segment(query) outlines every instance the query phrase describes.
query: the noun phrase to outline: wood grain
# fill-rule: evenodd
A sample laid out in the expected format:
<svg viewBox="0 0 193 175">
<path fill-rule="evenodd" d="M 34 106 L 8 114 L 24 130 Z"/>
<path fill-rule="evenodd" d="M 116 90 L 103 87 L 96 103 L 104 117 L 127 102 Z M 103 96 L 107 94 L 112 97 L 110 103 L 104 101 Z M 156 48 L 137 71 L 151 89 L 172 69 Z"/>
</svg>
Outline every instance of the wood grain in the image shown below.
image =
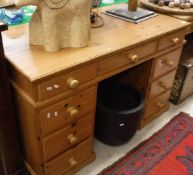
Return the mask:
<svg viewBox="0 0 193 175">
<path fill-rule="evenodd" d="M 126 49 L 129 49 L 136 46 L 141 44 L 145 41 L 150 41 L 157 37 L 160 37 L 172 31 L 178 30 L 185 27 L 189 25 L 189 23 L 171 17 L 160 15 L 138 24 L 137 25 L 132 23 L 101 14 L 104 20 L 105 25 L 103 27 L 96 29 L 92 29 L 91 34 L 91 39 L 89 43 L 89 46 L 81 49 L 64 49 L 60 51 L 52 53 L 45 52 L 43 48 L 35 46 L 30 46 L 28 39 L 28 25 L 23 25 L 12 28 L 12 30 L 4 33 L 3 37 L 5 42 L 5 50 L 8 61 L 14 66 L 14 68 L 20 72 L 31 81 L 34 82 L 47 78 L 52 74 L 52 76 L 60 73 L 64 73 L 68 70 L 98 60 L 107 56 L 110 54 L 120 53 Z M 18 37 L 13 36 L 15 32 L 22 34 Z M 99 12 L 103 11 L 107 8 L 102 8 Z"/>
</svg>

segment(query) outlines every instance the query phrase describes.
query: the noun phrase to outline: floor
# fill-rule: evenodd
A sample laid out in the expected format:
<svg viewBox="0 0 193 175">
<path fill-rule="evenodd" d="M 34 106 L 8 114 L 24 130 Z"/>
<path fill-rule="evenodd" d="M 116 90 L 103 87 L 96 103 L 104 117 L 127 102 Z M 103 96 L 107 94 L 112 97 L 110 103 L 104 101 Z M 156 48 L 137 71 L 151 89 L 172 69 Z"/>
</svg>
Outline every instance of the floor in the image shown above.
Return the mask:
<svg viewBox="0 0 193 175">
<path fill-rule="evenodd" d="M 181 112 L 185 112 L 193 116 L 193 95 L 180 104 L 175 106 L 171 104 L 169 111 L 168 111 L 163 114 L 158 118 L 153 121 L 141 130 L 137 132 L 135 136 L 127 143 L 123 145 L 115 147 L 105 145 L 102 143 L 95 139 L 94 146 L 94 150 L 96 154 L 96 160 L 92 163 L 86 166 L 77 173 L 75 174 L 78 175 L 95 175 L 105 168 L 110 165 L 124 155 L 133 148 L 137 145 L 144 140 L 149 137 L 158 130 L 164 125 L 172 118 L 176 115 Z"/>
</svg>

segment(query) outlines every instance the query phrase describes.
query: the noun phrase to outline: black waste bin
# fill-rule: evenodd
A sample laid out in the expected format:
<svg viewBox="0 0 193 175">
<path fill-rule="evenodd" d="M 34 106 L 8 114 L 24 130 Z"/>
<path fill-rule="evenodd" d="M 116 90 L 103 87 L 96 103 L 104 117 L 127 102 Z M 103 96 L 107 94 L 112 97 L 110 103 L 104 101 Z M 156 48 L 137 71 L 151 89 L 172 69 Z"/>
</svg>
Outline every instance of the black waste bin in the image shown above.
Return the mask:
<svg viewBox="0 0 193 175">
<path fill-rule="evenodd" d="M 100 84 L 98 88 L 97 107 L 96 113 L 95 132 L 95 137 L 102 142 L 106 144 L 115 146 L 120 145 L 128 141 L 135 133 L 139 125 L 140 117 L 144 107 L 144 98 L 142 93 L 136 88 L 130 85 L 124 83 L 112 82 L 106 82 Z"/>
</svg>

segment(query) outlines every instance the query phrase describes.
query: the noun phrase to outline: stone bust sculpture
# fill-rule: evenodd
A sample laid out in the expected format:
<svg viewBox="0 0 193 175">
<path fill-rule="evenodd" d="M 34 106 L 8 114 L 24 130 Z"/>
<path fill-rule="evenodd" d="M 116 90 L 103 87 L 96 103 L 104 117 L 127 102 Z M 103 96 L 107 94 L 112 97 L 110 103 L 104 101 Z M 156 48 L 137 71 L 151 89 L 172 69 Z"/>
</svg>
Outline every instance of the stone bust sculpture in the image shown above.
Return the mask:
<svg viewBox="0 0 193 175">
<path fill-rule="evenodd" d="M 75 48 L 87 46 L 90 35 L 90 0 L 16 0 L 15 5 L 17 6 L 34 5 L 38 6 L 32 17 L 30 22 L 29 29 L 29 39 L 30 44 L 35 45 L 40 45 L 44 46 L 45 50 L 50 52 L 57 51 L 63 48 L 70 47 L 75 47 Z"/>
</svg>

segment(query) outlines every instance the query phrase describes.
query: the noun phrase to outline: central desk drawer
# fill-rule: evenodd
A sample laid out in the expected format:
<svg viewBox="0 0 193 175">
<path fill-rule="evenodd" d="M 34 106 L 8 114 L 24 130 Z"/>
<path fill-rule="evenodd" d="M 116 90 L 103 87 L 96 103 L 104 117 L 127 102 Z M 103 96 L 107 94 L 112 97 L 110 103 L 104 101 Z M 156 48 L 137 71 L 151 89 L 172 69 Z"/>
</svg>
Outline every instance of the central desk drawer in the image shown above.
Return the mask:
<svg viewBox="0 0 193 175">
<path fill-rule="evenodd" d="M 94 87 L 90 89 L 82 92 L 74 96 L 48 107 L 40 111 L 40 116 L 42 132 L 43 135 L 47 135 L 55 131 L 64 127 L 65 125 L 78 119 L 82 116 L 95 109 L 96 97 L 96 88 Z"/>
<path fill-rule="evenodd" d="M 79 143 L 83 140 L 93 135 L 94 121 L 94 114 L 92 113 L 93 114 L 89 114 L 83 118 L 68 125 L 63 129 L 49 136 L 43 140 L 45 159 L 47 162 L 60 154 L 69 148 Z"/>
<path fill-rule="evenodd" d="M 40 102 L 42 100 L 48 99 L 48 98 L 71 89 L 75 90 L 79 86 L 84 83 L 95 78 L 97 74 L 97 64 L 90 64 L 92 65 L 85 66 L 72 72 L 66 74 L 57 78 L 54 78 L 45 82 L 41 83 L 38 87 L 39 94 L 39 98 Z"/>
<path fill-rule="evenodd" d="M 119 68 L 128 64 L 136 63 L 138 60 L 151 54 L 155 52 L 156 48 L 156 41 L 151 41 L 153 42 L 146 43 L 142 45 L 129 50 L 113 56 L 105 59 L 100 62 L 99 73 L 101 75 L 109 72 L 115 69 Z"/>
<path fill-rule="evenodd" d="M 46 164 L 46 174 L 49 175 L 60 175 L 64 174 L 71 169 L 81 165 L 82 162 L 90 157 L 92 153 L 93 140 L 90 138 L 85 141 L 81 143 L 74 148 L 70 150 L 53 160 Z"/>
</svg>

